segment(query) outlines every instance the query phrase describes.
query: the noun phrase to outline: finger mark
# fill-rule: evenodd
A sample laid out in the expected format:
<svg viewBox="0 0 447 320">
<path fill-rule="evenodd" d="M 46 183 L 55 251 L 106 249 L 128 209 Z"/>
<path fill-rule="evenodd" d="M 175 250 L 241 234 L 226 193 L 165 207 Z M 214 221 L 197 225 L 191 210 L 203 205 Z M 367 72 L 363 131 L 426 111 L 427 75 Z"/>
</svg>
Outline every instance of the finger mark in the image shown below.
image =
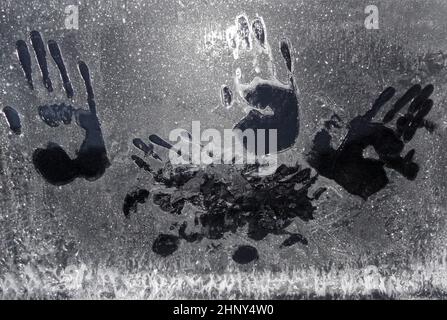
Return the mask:
<svg viewBox="0 0 447 320">
<path fill-rule="evenodd" d="M 52 83 L 49 77 L 48 67 L 46 57 L 46 53 L 43 41 L 41 36 L 38 31 L 31 31 L 30 35 L 30 39 L 40 68 L 43 80 L 44 85 L 50 93 L 53 91 Z"/>
<path fill-rule="evenodd" d="M 393 87 L 389 87 L 383 91 L 376 101 L 375 104 L 383 104 L 390 100 L 394 95 L 396 91 Z"/>
<path fill-rule="evenodd" d="M 57 43 L 53 40 L 49 40 L 48 43 L 49 50 L 52 57 L 58 68 L 59 69 L 65 91 L 68 98 L 72 98 L 74 94 L 72 85 L 71 84 L 63 59 L 60 49 Z"/>
<path fill-rule="evenodd" d="M 131 213 L 136 213 L 138 204 L 144 204 L 147 200 L 150 194 L 148 190 L 144 189 L 138 189 L 134 191 L 133 191 L 125 196 L 123 207 L 122 209 L 124 214 L 127 218 L 129 217 Z"/>
<path fill-rule="evenodd" d="M 407 114 L 407 115 L 399 117 L 397 121 L 396 122 L 396 134 L 399 136 L 401 136 L 411 121 L 413 117 L 412 116 Z"/>
<path fill-rule="evenodd" d="M 424 119 L 421 124 L 420 127 L 424 127 L 429 133 L 433 133 L 437 126 L 437 124 L 429 120 Z"/>
<path fill-rule="evenodd" d="M 138 138 L 134 139 L 133 138 L 133 142 L 134 146 L 144 152 L 145 156 L 149 156 L 148 155 L 157 160 L 162 161 L 162 160 L 159 155 L 155 153 L 153 144 L 149 142 L 147 144 L 140 139 Z"/>
<path fill-rule="evenodd" d="M 255 38 L 258 42 L 262 48 L 265 48 L 266 36 L 266 30 L 264 22 L 262 18 L 257 18 L 253 21 L 252 26 L 252 30 L 255 37 Z"/>
<path fill-rule="evenodd" d="M 5 116 L 8 123 L 9 127 L 14 134 L 20 135 L 21 133 L 21 122 L 20 117 L 18 113 L 14 108 L 7 106 L 3 108 L 3 112 Z"/>
<path fill-rule="evenodd" d="M 93 88 L 91 82 L 90 73 L 88 67 L 83 61 L 79 61 L 79 70 L 84 81 L 87 93 L 87 100 L 89 107 L 90 111 L 95 114 L 96 114 L 96 104 L 94 99 L 94 95 Z"/>
<path fill-rule="evenodd" d="M 282 40 L 284 41 L 281 41 L 280 46 L 281 53 L 286 62 L 287 70 L 288 68 L 289 72 L 292 72 L 292 64 L 291 55 L 288 42 L 286 40 Z"/>
<path fill-rule="evenodd" d="M 180 150 L 176 150 L 173 146 L 173 145 L 161 138 L 157 135 L 153 134 L 154 135 L 150 135 L 149 140 L 153 143 L 166 149 L 175 151 L 178 155 L 182 155 L 181 154 Z"/>
<path fill-rule="evenodd" d="M 16 48 L 19 60 L 20 63 L 25 75 L 26 79 L 31 90 L 33 90 L 34 89 L 32 77 L 32 66 L 30 54 L 27 46 L 25 41 L 19 39 L 16 43 Z"/>
<path fill-rule="evenodd" d="M 155 152 L 151 153 L 151 156 L 155 159 L 162 162 L 162 161 L 161 157 L 156 153 Z"/>
<path fill-rule="evenodd" d="M 421 121 L 428 115 L 432 108 L 434 104 L 433 100 L 429 99 L 427 101 L 426 99 L 422 106 L 417 113 L 414 118 L 414 121 Z"/>
<path fill-rule="evenodd" d="M 59 119 L 66 125 L 70 124 L 72 120 L 74 111 L 75 111 L 73 107 L 69 105 L 68 106 L 62 103 L 61 105 L 57 106 L 57 111 Z"/>
<path fill-rule="evenodd" d="M 404 142 L 408 142 L 412 140 L 419 126 L 413 120 L 405 129 L 403 133 L 403 140 Z"/>
<path fill-rule="evenodd" d="M 364 117 L 370 120 L 374 118 L 377 114 L 382 106 L 392 98 L 395 94 L 396 90 L 392 87 L 388 87 L 383 91 L 373 104 L 373 105 L 370 110 L 366 113 Z"/>
<path fill-rule="evenodd" d="M 412 162 L 415 154 L 415 149 L 413 149 L 409 151 L 405 156 L 403 160 L 406 163 Z"/>
<path fill-rule="evenodd" d="M 237 34 L 237 28 L 234 26 L 230 26 L 226 31 L 226 38 L 228 46 L 233 50 L 237 49 L 237 42 L 236 38 Z"/>
<path fill-rule="evenodd" d="M 285 247 L 289 247 L 294 245 L 295 244 L 300 243 L 304 245 L 306 245 L 308 244 L 308 240 L 303 236 L 300 234 L 291 234 L 280 246 L 281 248 Z"/>
<path fill-rule="evenodd" d="M 433 101 L 430 99 L 424 102 L 417 113 L 412 120 L 410 124 L 408 124 L 404 131 L 403 135 L 404 141 L 410 141 L 414 136 L 418 128 L 422 127 L 423 126 L 424 118 L 431 110 L 433 106 Z"/>
<path fill-rule="evenodd" d="M 409 107 L 408 110 L 409 113 L 414 113 L 418 111 L 423 105 L 426 100 L 430 97 L 434 90 L 434 86 L 430 84 L 425 87 L 424 88 L 412 103 Z"/>
<path fill-rule="evenodd" d="M 154 147 L 152 143 L 147 144 L 142 141 L 141 139 L 137 138 L 135 139 L 133 139 L 133 145 L 137 148 L 144 152 L 145 155 L 147 155 L 151 153 L 154 149 Z"/>
<path fill-rule="evenodd" d="M 383 120 L 384 124 L 390 122 L 399 111 L 412 100 L 416 97 L 421 93 L 422 87 L 418 84 L 413 86 L 399 99 L 398 100 L 393 107 L 385 116 Z"/>
<path fill-rule="evenodd" d="M 416 178 L 418 174 L 419 170 L 419 166 L 417 163 L 411 162 L 407 164 L 404 169 L 404 176 L 411 181 L 414 181 Z"/>
<path fill-rule="evenodd" d="M 245 15 L 241 15 L 236 18 L 236 22 L 238 29 L 238 35 L 240 40 L 242 40 L 248 50 L 252 49 L 251 48 L 250 37 L 250 29 L 248 19 Z"/>
<path fill-rule="evenodd" d="M 72 106 L 63 104 L 57 105 L 46 105 L 38 107 L 38 112 L 39 116 L 44 123 L 51 127 L 58 127 L 62 121 L 66 125 L 71 123 L 73 116 L 74 110 Z"/>
<path fill-rule="evenodd" d="M 59 125 L 59 121 L 58 123 L 57 118 L 55 110 L 49 106 L 44 105 L 46 106 L 39 106 L 38 108 L 38 112 L 39 116 L 44 123 L 51 127 L 58 127 Z"/>
<path fill-rule="evenodd" d="M 144 170 L 150 173 L 153 173 L 153 171 L 150 165 L 142 159 L 139 157 L 135 155 L 132 155 L 131 158 L 134 162 L 139 168 Z"/>
<path fill-rule="evenodd" d="M 231 107 L 233 99 L 233 95 L 231 90 L 228 86 L 224 85 L 221 89 L 221 100 L 223 105 L 227 108 Z"/>
</svg>

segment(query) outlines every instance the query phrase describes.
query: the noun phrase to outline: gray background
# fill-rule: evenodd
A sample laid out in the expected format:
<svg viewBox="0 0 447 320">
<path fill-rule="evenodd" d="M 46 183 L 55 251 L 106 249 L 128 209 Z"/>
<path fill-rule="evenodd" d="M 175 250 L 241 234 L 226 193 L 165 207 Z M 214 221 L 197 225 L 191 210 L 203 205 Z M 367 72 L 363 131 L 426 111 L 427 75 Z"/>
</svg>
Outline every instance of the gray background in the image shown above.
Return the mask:
<svg viewBox="0 0 447 320">
<path fill-rule="evenodd" d="M 328 262 L 365 261 L 398 265 L 413 257 L 429 257 L 445 244 L 446 182 L 445 135 L 447 116 L 445 111 L 446 73 L 444 59 L 436 60 L 441 70 L 432 73 L 418 57 L 447 50 L 447 1 L 211 1 L 0 1 L 0 104 L 14 106 L 23 117 L 24 127 L 22 136 L 11 135 L 3 118 L 0 127 L 0 273 L 12 272 L 30 264 L 51 268 L 82 262 L 135 268 L 135 260 L 149 268 L 217 272 L 233 265 L 231 254 L 238 244 L 252 244 L 261 252 L 256 268 L 275 270 L 303 264 L 322 265 Z M 130 156 L 137 153 L 130 144 L 134 137 L 146 139 L 152 132 L 166 138 L 171 130 L 178 127 L 189 128 L 192 120 L 201 120 L 202 127 L 229 128 L 243 115 L 238 108 L 227 111 L 219 107 L 221 84 L 231 84 L 236 65 L 223 40 L 206 47 L 203 36 L 209 30 L 223 31 L 234 22 L 234 17 L 245 12 L 251 19 L 257 14 L 263 17 L 266 24 L 280 79 L 285 79 L 285 71 L 277 45 L 282 38 L 287 37 L 294 47 L 295 75 L 300 91 L 301 132 L 296 147 L 280 157 L 287 162 L 300 161 L 313 135 L 332 111 L 337 111 L 345 121 L 366 110 L 384 88 L 393 85 L 401 96 L 413 81 L 435 84 L 435 106 L 429 117 L 440 125 L 433 136 L 421 130 L 411 144 L 417 151 L 416 158 L 422 169 L 416 181 L 410 182 L 390 171 L 391 185 L 365 202 L 349 194 L 332 182 L 321 178 L 319 183 L 330 188 L 318 209 L 316 220 L 309 223 L 299 221 L 293 226 L 311 240 L 307 247 L 297 246 L 282 250 L 276 249 L 285 238 L 271 235 L 262 241 L 253 244 L 243 233 L 227 235 L 218 249 L 212 249 L 210 239 L 194 245 L 183 243 L 175 254 L 165 259 L 155 256 L 151 250 L 152 242 L 159 232 L 166 232 L 175 218 L 148 203 L 140 207 L 137 214 L 126 220 L 121 209 L 125 194 L 135 186 L 147 187 L 152 179 L 132 163 Z M 82 131 L 75 125 L 53 128 L 46 127 L 37 117 L 36 106 L 49 102 L 58 103 L 66 100 L 54 64 L 50 62 L 50 71 L 56 90 L 51 96 L 43 88 L 34 62 L 35 93 L 28 90 L 15 53 L 15 41 L 27 38 L 30 30 L 40 30 L 45 40 L 54 39 L 59 43 L 75 88 L 75 104 L 86 108 L 86 96 L 75 64 L 80 58 L 90 66 L 97 98 L 99 116 L 112 165 L 100 180 L 91 182 L 79 179 L 67 186 L 55 187 L 46 183 L 35 171 L 30 161 L 32 151 L 50 141 L 60 143 L 73 155 L 82 140 Z M 364 27 L 365 7 L 370 4 L 379 6 L 380 30 L 368 30 Z M 65 5 L 79 4 L 79 30 L 65 30 Z"/>
</svg>

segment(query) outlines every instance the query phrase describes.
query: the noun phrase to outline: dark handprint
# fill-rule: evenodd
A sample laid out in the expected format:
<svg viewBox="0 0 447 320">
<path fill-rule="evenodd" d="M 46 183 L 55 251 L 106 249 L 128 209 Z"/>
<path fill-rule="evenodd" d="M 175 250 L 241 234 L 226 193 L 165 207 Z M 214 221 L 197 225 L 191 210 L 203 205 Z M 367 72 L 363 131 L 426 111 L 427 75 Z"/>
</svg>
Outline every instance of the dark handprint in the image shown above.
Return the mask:
<svg viewBox="0 0 447 320">
<path fill-rule="evenodd" d="M 319 174 L 335 181 L 350 193 L 366 199 L 385 187 L 389 181 L 385 171 L 385 167 L 395 170 L 411 181 L 418 175 L 419 167 L 413 160 L 415 149 L 408 151 L 405 156 L 401 156 L 406 143 L 411 141 L 418 129 L 424 127 L 431 133 L 436 125 L 425 119 L 433 105 L 433 101 L 429 99 L 434 90 L 433 86 L 429 85 L 422 89 L 420 85 L 415 85 L 406 92 L 385 115 L 382 122 L 376 122 L 372 119 L 377 115 L 383 105 L 395 95 L 395 89 L 390 87 L 385 90 L 375 102 L 370 110 L 363 115 L 355 117 L 348 125 L 348 132 L 340 146 L 335 150 L 331 145 L 332 138 L 329 131 L 333 125 L 337 125 L 336 121 L 330 121 L 326 123 L 326 128 L 318 132 L 313 141 L 313 145 L 308 157 L 309 164 L 317 170 Z M 406 113 L 399 116 L 394 129 L 386 126 L 405 106 L 410 103 Z M 377 159 L 364 157 L 364 151 L 369 146 L 373 147 L 378 156 Z"/>
<path fill-rule="evenodd" d="M 38 107 L 39 116 L 43 122 L 52 127 L 58 127 L 61 123 L 70 124 L 74 116 L 77 123 L 86 133 L 82 143 L 75 159 L 71 159 L 64 149 L 58 144 L 50 142 L 45 149 L 37 148 L 33 154 L 33 163 L 37 171 L 50 183 L 56 185 L 68 184 L 80 176 L 91 181 L 101 177 L 110 164 L 108 158 L 96 109 L 96 105 L 89 70 L 86 64 L 80 60 L 78 65 L 81 76 L 85 84 L 87 95 L 88 110 L 73 107 L 69 104 L 62 103 L 50 105 L 43 105 Z M 33 30 L 30 34 L 30 38 L 41 73 L 44 86 L 50 93 L 54 90 L 49 74 L 44 43 L 39 32 Z M 71 99 L 75 94 L 58 45 L 55 41 L 49 40 L 48 47 L 51 55 L 60 73 L 67 98 Z M 17 53 L 28 84 L 30 89 L 34 89 L 31 64 L 31 59 L 26 41 L 20 40 L 16 43 Z M 20 120 L 16 111 L 7 106 L 4 110 L 11 128 L 15 133 L 20 133 Z"/>
<path fill-rule="evenodd" d="M 168 161 L 161 170 L 153 170 L 151 165 L 143 158 L 133 154 L 132 158 L 138 167 L 151 173 L 157 185 L 156 191 L 152 192 L 152 201 L 164 211 L 179 216 L 179 222 L 172 226 L 171 230 L 177 229 L 177 234 L 161 234 L 154 240 L 153 251 L 162 256 L 168 256 L 176 251 L 182 240 L 189 242 L 199 242 L 205 238 L 215 240 L 223 239 L 227 233 L 234 233 L 244 226 L 248 226 L 248 237 L 253 241 L 263 240 L 268 234 L 288 235 L 281 248 L 291 246 L 297 243 L 307 244 L 306 238 L 300 234 L 286 230 L 294 219 L 311 220 L 316 209 L 312 204 L 324 191 L 323 187 L 317 190 L 311 196 L 307 195 L 318 177 L 311 176 L 311 169 L 304 169 L 297 165 L 293 167 L 281 166 L 271 175 L 267 177 L 256 176 L 259 166 L 255 165 L 242 168 L 222 165 L 212 165 L 204 168 L 187 166 L 173 168 Z M 236 18 L 235 25 L 228 30 L 227 41 L 236 61 L 240 62 L 240 56 L 250 56 L 249 64 L 255 73 L 253 77 L 249 73 L 243 74 L 240 68 L 237 69 L 233 90 L 226 85 L 221 88 L 222 104 L 228 109 L 238 103 L 248 114 L 235 125 L 234 129 L 246 130 L 277 129 L 277 151 L 285 150 L 294 145 L 299 132 L 298 93 L 293 76 L 293 66 L 289 43 L 285 41 L 280 42 L 280 49 L 288 71 L 289 82 L 285 84 L 277 80 L 270 48 L 264 23 L 262 17 L 256 17 L 251 25 L 245 15 L 241 15 Z M 134 146 L 141 150 L 145 156 L 161 161 L 161 158 L 154 151 L 155 146 L 169 149 L 181 155 L 171 144 L 156 135 L 151 135 L 148 142 L 144 142 L 140 139 L 133 139 Z M 137 204 L 146 201 L 148 193 L 144 188 L 127 194 L 123 208 L 126 216 L 135 211 Z M 258 252 L 253 246 L 239 246 L 232 256 L 235 261 L 242 264 L 258 260 Z M 185 212 L 188 203 L 197 209 L 195 220 L 189 221 Z M 266 64 L 266 74 L 261 79 L 262 63 Z M 243 76 L 253 79 L 249 84 L 242 83 Z M 267 130 L 265 145 L 270 152 L 268 131 Z M 185 140 L 191 135 L 185 134 Z"/>
<path fill-rule="evenodd" d="M 298 136 L 299 130 L 298 94 L 293 75 L 293 64 L 289 41 L 283 40 L 280 44 L 280 50 L 286 64 L 289 78 L 289 83 L 283 83 L 277 79 L 271 49 L 267 39 L 267 33 L 262 17 L 256 17 L 251 25 L 245 15 L 241 15 L 236 18 L 236 24 L 227 30 L 227 38 L 229 46 L 233 51 L 235 59 L 239 60 L 241 55 L 247 55 L 250 59 L 250 65 L 254 70 L 255 76 L 251 82 L 246 84 L 241 83 L 242 73 L 241 69 L 237 68 L 234 83 L 234 89 L 239 97 L 235 96 L 230 88 L 224 84 L 221 89 L 222 104 L 229 109 L 236 101 L 248 114 L 233 127 L 240 130 L 253 129 L 256 133 L 257 129 L 266 129 L 265 146 L 269 151 L 269 144 L 268 129 L 277 129 L 277 151 L 282 151 L 293 146 Z M 266 66 L 265 80 L 258 76 L 262 71 L 261 65 L 263 59 Z"/>
<path fill-rule="evenodd" d="M 157 185 L 151 193 L 153 202 L 162 210 L 178 217 L 179 222 L 172 226 L 171 230 L 177 229 L 177 234 L 160 234 L 153 243 L 153 251 L 162 256 L 167 256 L 177 251 L 181 239 L 190 242 L 199 242 L 205 238 L 215 240 L 223 239 L 227 233 L 236 233 L 241 227 L 248 226 L 248 237 L 253 241 L 260 241 L 270 234 L 288 236 L 280 248 L 291 246 L 297 243 L 307 245 L 307 240 L 304 236 L 286 230 L 296 218 L 306 221 L 312 220 L 316 208 L 313 204 L 324 192 L 324 188 L 317 189 L 309 196 L 310 191 L 318 177 L 311 175 L 311 169 L 303 169 L 299 166 L 292 167 L 280 166 L 273 175 L 266 177 L 251 175 L 258 170 L 257 165 L 247 166 L 243 168 L 221 165 L 202 167 L 185 166 L 173 168 L 168 161 L 162 169 L 156 170 L 143 158 L 133 154 L 132 158 L 138 167 L 152 174 L 154 180 Z M 171 149 L 175 148 L 166 141 L 152 134 L 146 144 L 140 139 L 133 140 L 135 146 L 153 159 L 161 159 L 153 151 L 155 146 Z M 124 200 L 123 211 L 126 217 L 130 217 L 130 213 L 135 212 L 138 204 L 146 201 L 150 192 L 142 188 L 128 194 Z M 241 246 L 235 252 L 233 259 L 239 263 L 248 263 L 259 258 L 256 249 L 250 246 Z M 187 213 L 191 205 L 196 209 L 195 218 L 189 221 Z"/>
</svg>

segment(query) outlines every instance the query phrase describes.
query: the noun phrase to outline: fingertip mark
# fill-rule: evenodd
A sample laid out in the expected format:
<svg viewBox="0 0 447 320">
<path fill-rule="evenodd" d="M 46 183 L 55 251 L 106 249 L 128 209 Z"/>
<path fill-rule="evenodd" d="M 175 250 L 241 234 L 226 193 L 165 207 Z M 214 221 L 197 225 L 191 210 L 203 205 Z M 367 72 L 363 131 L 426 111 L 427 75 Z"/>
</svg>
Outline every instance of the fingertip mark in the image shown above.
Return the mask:
<svg viewBox="0 0 447 320">
<path fill-rule="evenodd" d="M 255 36 L 255 38 L 261 46 L 263 48 L 265 48 L 266 37 L 265 26 L 263 21 L 262 18 L 257 18 L 253 21 L 252 26 L 252 30 Z"/>
<path fill-rule="evenodd" d="M 286 40 L 282 40 L 284 41 L 281 41 L 280 46 L 281 53 L 286 63 L 287 68 L 289 72 L 292 72 L 292 63 L 290 50 L 288 42 Z"/>
<path fill-rule="evenodd" d="M 393 87 L 389 87 L 384 90 L 376 100 L 373 105 L 371 109 L 365 114 L 365 117 L 370 120 L 374 118 L 380 110 L 383 105 L 391 99 L 394 95 L 396 91 Z"/>
<path fill-rule="evenodd" d="M 233 95 L 231 90 L 228 86 L 224 85 L 221 89 L 221 100 L 223 105 L 228 108 L 229 107 L 232 105 Z"/>
<path fill-rule="evenodd" d="M 391 87 L 387 87 L 379 97 L 379 100 L 382 101 L 386 102 L 390 100 L 394 95 L 396 91 L 395 88 Z"/>
<path fill-rule="evenodd" d="M 385 116 L 384 117 L 383 122 L 386 123 L 390 122 L 401 109 L 421 93 L 422 88 L 419 84 L 415 84 L 417 85 L 412 86 L 402 97 L 398 99 L 391 110 L 387 112 Z"/>
<path fill-rule="evenodd" d="M 429 133 L 433 133 L 437 127 L 437 124 L 429 120 L 424 119 L 421 124 L 421 127 L 424 127 Z"/>
<path fill-rule="evenodd" d="M 425 101 L 415 116 L 415 120 L 418 121 L 424 120 L 423 119 L 424 117 L 428 115 L 432 108 L 434 104 L 433 100 L 429 99 L 427 100 L 425 100 Z"/>
<path fill-rule="evenodd" d="M 413 149 L 409 151 L 405 156 L 403 160 L 407 163 L 412 161 L 414 157 L 415 153 L 415 149 Z"/>
<path fill-rule="evenodd" d="M 88 66 L 83 61 L 79 61 L 78 65 L 80 73 L 84 81 L 87 93 L 87 99 L 90 111 L 95 114 L 96 114 L 96 104 L 94 98 L 94 93 L 93 88 L 91 82 L 90 74 Z"/>
<path fill-rule="evenodd" d="M 16 43 L 16 49 L 20 64 L 25 75 L 28 84 L 31 90 L 33 90 L 34 89 L 32 77 L 32 66 L 30 54 L 27 46 L 25 41 L 19 39 Z"/>
<path fill-rule="evenodd" d="M 20 117 L 17 111 L 13 108 L 9 106 L 7 106 L 2 109 L 8 123 L 9 127 L 14 134 L 19 135 L 21 134 L 21 122 Z"/>
<path fill-rule="evenodd" d="M 281 245 L 281 247 L 288 247 L 292 246 L 297 243 L 300 243 L 304 245 L 308 245 L 308 241 L 305 237 L 300 234 L 291 234 Z"/>
<path fill-rule="evenodd" d="M 131 158 L 134 162 L 139 168 L 144 170 L 150 173 L 152 173 L 152 169 L 148 163 L 146 162 L 141 158 L 135 155 L 132 155 Z"/>
<path fill-rule="evenodd" d="M 51 79 L 49 78 L 49 74 L 48 67 L 46 59 L 46 52 L 42 38 L 40 33 L 34 30 L 30 32 L 30 38 L 41 72 L 44 86 L 46 87 L 49 92 L 52 92 L 53 90 Z"/>
<path fill-rule="evenodd" d="M 138 189 L 126 195 L 122 209 L 125 216 L 127 218 L 129 217 L 131 213 L 136 213 L 138 204 L 144 204 L 147 200 L 150 194 L 148 190 L 144 189 Z"/>
<path fill-rule="evenodd" d="M 409 113 L 414 113 L 418 111 L 423 105 L 425 102 L 431 95 L 434 91 L 434 85 L 430 84 L 425 87 L 422 90 L 419 94 L 413 101 L 409 107 L 408 110 Z"/>
<path fill-rule="evenodd" d="M 51 55 L 58 68 L 63 82 L 63 86 L 66 92 L 66 94 L 68 98 L 72 98 L 74 94 L 72 85 L 70 81 L 60 49 L 57 43 L 53 40 L 49 40 L 48 43 L 48 47 Z"/>
<path fill-rule="evenodd" d="M 149 140 L 153 143 L 164 148 L 169 150 L 172 149 L 173 149 L 173 145 L 169 143 L 168 142 L 161 138 L 157 135 L 154 134 L 149 136 Z M 180 152 L 179 150 L 178 153 Z"/>
<path fill-rule="evenodd" d="M 249 51 L 251 49 L 250 36 L 250 29 L 248 19 L 245 15 L 240 15 L 236 20 L 238 31 L 239 38 L 243 41 L 244 41 L 246 47 Z"/>
<path fill-rule="evenodd" d="M 153 150 L 154 148 L 153 144 L 149 143 L 149 144 L 144 143 L 140 138 L 136 138 L 134 139 L 133 140 L 133 145 L 137 148 L 144 152 L 145 156 L 146 155 L 150 154 Z"/>
<path fill-rule="evenodd" d="M 433 100 L 429 99 L 424 101 L 419 109 L 419 110 L 413 118 L 411 122 L 407 124 L 404 128 L 403 137 L 406 142 L 410 141 L 414 136 L 416 132 L 419 128 L 424 126 L 424 119 L 428 114 L 431 110 L 433 106 Z"/>
</svg>

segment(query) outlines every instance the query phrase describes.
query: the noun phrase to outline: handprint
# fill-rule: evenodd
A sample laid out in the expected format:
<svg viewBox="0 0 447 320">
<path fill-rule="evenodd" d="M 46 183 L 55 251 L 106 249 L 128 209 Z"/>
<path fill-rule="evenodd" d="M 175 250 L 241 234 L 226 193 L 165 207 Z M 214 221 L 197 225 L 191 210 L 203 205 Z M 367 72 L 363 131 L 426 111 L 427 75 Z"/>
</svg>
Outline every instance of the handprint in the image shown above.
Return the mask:
<svg viewBox="0 0 447 320">
<path fill-rule="evenodd" d="M 287 84 L 277 80 L 271 49 L 267 39 L 267 32 L 262 17 L 256 17 L 250 25 L 248 18 L 244 15 L 240 15 L 236 19 L 235 25 L 229 28 L 227 32 L 227 41 L 237 63 L 245 55 L 251 59 L 250 63 L 254 77 L 250 83 L 242 83 L 243 76 L 251 77 L 250 73 L 244 75 L 240 68 L 236 69 L 233 89 L 226 85 L 221 87 L 221 97 L 223 105 L 229 109 L 235 104 L 241 106 L 247 114 L 233 128 L 243 130 L 249 129 L 256 130 L 261 129 L 266 129 L 265 146 L 269 151 L 269 144 L 268 129 L 277 129 L 277 151 L 283 151 L 293 146 L 298 136 L 299 128 L 298 92 L 293 75 L 293 63 L 291 53 L 291 47 L 288 41 L 284 40 L 280 42 L 280 50 L 286 64 L 289 80 Z M 258 77 L 265 70 L 265 78 Z M 262 65 L 264 61 L 264 69 Z"/>
<path fill-rule="evenodd" d="M 42 105 L 38 107 L 38 113 L 42 121 L 49 126 L 57 127 L 62 123 L 66 125 L 70 124 L 74 116 L 77 124 L 86 132 L 76 158 L 72 159 L 61 146 L 50 141 L 45 149 L 39 148 L 34 151 L 32 159 L 36 170 L 43 176 L 45 180 L 54 185 L 65 185 L 80 177 L 92 181 L 100 178 L 110 164 L 108 159 L 100 123 L 97 114 L 96 105 L 89 70 L 86 64 L 80 60 L 78 65 L 80 74 L 86 87 L 87 95 L 88 110 L 73 107 L 68 103 L 63 102 L 50 105 Z M 53 92 L 53 85 L 49 75 L 45 46 L 42 38 L 39 32 L 33 30 L 30 34 L 30 40 L 41 72 L 43 84 L 49 93 Z M 67 98 L 71 99 L 75 94 L 58 44 L 54 40 L 49 40 L 48 47 L 51 55 L 60 73 Z M 30 90 L 34 90 L 34 85 L 31 66 L 32 62 L 26 41 L 18 40 L 16 46 L 18 57 Z M 20 119 L 17 111 L 10 107 L 4 107 L 4 112 L 11 128 L 14 132 L 20 134 L 21 130 Z"/>
<path fill-rule="evenodd" d="M 425 118 L 433 107 L 433 102 L 430 98 L 434 88 L 431 84 L 422 89 L 420 85 L 414 85 L 403 95 L 385 115 L 381 122 L 373 120 L 385 103 L 389 101 L 395 94 L 395 89 L 391 87 L 387 88 L 374 103 L 371 109 L 363 115 L 355 117 L 347 126 L 348 132 L 339 147 L 335 150 L 331 145 L 330 128 L 337 125 L 337 121 L 326 122 L 326 127 L 318 132 L 313 140 L 312 148 L 308 156 L 308 162 L 320 174 L 335 181 L 350 193 L 366 199 L 384 188 L 389 182 L 386 172 L 385 167 L 395 170 L 410 180 L 415 180 L 420 167 L 413 160 L 415 153 L 414 149 L 407 152 L 405 156 L 401 156 L 406 143 L 412 140 L 417 130 L 424 127 L 431 133 L 434 129 L 435 125 Z M 364 152 L 369 146 L 373 147 L 378 156 L 376 159 L 364 157 Z M 394 128 L 385 126 L 399 115 Z M 403 109 L 409 103 L 406 114 L 399 114 Z"/>
<path fill-rule="evenodd" d="M 211 165 L 204 167 L 183 166 L 174 168 L 168 160 L 160 170 L 154 170 L 148 160 L 134 154 L 132 158 L 138 167 L 152 174 L 156 187 L 150 191 L 153 203 L 162 210 L 178 216 L 179 222 L 170 227 L 170 231 L 177 230 L 177 234 L 161 234 L 154 240 L 153 251 L 162 256 L 168 256 L 176 251 L 183 240 L 189 242 L 199 242 L 203 239 L 219 240 L 225 237 L 227 233 L 236 233 L 242 227 L 247 226 L 249 240 L 260 241 L 270 234 L 287 236 L 280 248 L 288 247 L 298 243 L 307 245 L 307 239 L 300 234 L 286 230 L 296 218 L 306 221 L 311 220 L 316 209 L 313 204 L 326 189 L 322 188 L 310 191 L 318 178 L 311 175 L 311 169 L 304 169 L 297 165 L 292 167 L 280 166 L 272 175 L 261 177 L 257 175 L 259 165 L 247 165 L 242 167 L 223 165 Z M 221 97 L 223 105 L 228 109 L 238 103 L 248 114 L 235 125 L 234 129 L 247 130 L 267 129 L 265 145 L 269 149 L 268 129 L 277 129 L 277 151 L 286 150 L 294 145 L 299 132 L 298 93 L 293 76 L 293 65 L 289 43 L 285 40 L 280 43 L 280 50 L 287 68 L 289 80 L 286 84 L 277 79 L 263 18 L 258 17 L 250 24 L 246 15 L 240 15 L 236 20 L 235 25 L 228 30 L 227 41 L 236 61 L 240 62 L 245 55 L 249 55 L 252 71 L 256 74 L 248 85 L 241 82 L 244 76 L 240 68 L 237 69 L 233 89 L 225 85 L 221 87 Z M 144 153 L 144 157 L 162 161 L 160 156 L 155 152 L 156 148 L 166 148 L 180 155 L 180 150 L 156 135 L 151 135 L 146 143 L 141 139 L 134 139 L 133 144 Z M 128 217 L 130 212 L 135 212 L 137 204 L 145 202 L 148 194 L 144 188 L 127 194 L 123 207 L 124 214 Z M 249 263 L 258 259 L 257 249 L 247 245 L 241 245 L 235 251 L 232 257 L 237 262 L 242 264 Z M 191 220 L 187 217 L 186 204 L 190 204 L 197 210 L 195 218 Z M 266 67 L 267 74 L 261 79 L 263 61 Z M 192 143 L 187 132 L 182 139 L 187 143 Z M 144 199 L 138 196 L 144 193 Z M 245 76 L 252 77 L 248 72 Z"/>
<path fill-rule="evenodd" d="M 258 170 L 257 165 L 247 166 L 243 168 L 225 165 L 212 165 L 205 167 L 181 166 L 173 167 L 168 160 L 161 169 L 155 170 L 146 158 L 150 156 L 153 161 L 162 159 L 153 151 L 160 146 L 171 150 L 176 147 L 156 135 L 151 135 L 146 143 L 139 139 L 134 139 L 134 145 L 144 153 L 143 158 L 136 155 L 131 156 L 137 166 L 151 174 L 156 184 L 152 190 L 139 189 L 126 195 L 122 210 L 127 217 L 136 212 L 137 204 L 146 202 L 151 194 L 153 203 L 162 210 L 178 217 L 178 221 L 169 230 L 176 230 L 177 234 L 161 234 L 154 240 L 153 251 L 162 256 L 169 256 L 177 250 L 182 240 L 189 242 L 199 242 L 203 239 L 221 240 L 229 233 L 237 233 L 241 227 L 247 226 L 248 238 L 254 241 L 260 241 L 270 234 L 287 236 L 280 248 L 288 247 L 298 243 L 307 246 L 308 240 L 300 234 L 286 230 L 296 218 L 306 221 L 312 220 L 316 208 L 313 204 L 326 189 L 322 188 L 311 191 L 318 177 L 312 176 L 310 168 L 280 166 L 272 176 L 260 177 L 252 174 Z M 242 264 L 252 262 L 258 258 L 257 250 L 251 246 L 240 246 L 232 256 L 235 261 Z M 191 204 L 195 209 L 194 218 L 188 217 Z"/>
</svg>

